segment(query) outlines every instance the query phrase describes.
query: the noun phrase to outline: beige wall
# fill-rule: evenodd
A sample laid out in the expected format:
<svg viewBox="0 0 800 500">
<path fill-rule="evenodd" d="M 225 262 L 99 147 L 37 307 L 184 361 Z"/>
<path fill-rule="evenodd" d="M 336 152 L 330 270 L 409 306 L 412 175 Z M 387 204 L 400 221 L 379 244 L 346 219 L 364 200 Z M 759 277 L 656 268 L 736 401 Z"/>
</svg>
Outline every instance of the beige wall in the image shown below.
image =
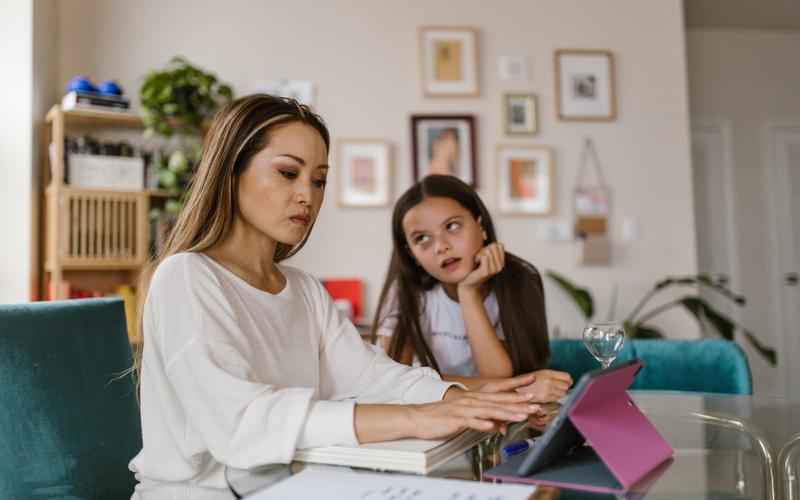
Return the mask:
<svg viewBox="0 0 800 500">
<path fill-rule="evenodd" d="M 744 325 L 758 334 L 766 343 L 780 348 L 782 340 L 773 323 L 773 304 L 777 299 L 770 274 L 770 257 L 774 251 L 770 244 L 767 179 L 765 159 L 764 126 L 770 122 L 800 122 L 800 98 L 797 91 L 800 85 L 800 67 L 796 64 L 800 38 L 800 32 L 736 30 L 692 30 L 687 35 L 691 112 L 693 119 L 729 121 L 731 127 L 733 152 L 736 241 L 739 258 L 738 281 L 749 301 L 741 316 Z M 757 388 L 762 392 L 778 391 L 778 372 L 767 365 L 757 356 L 750 355 Z"/>
<path fill-rule="evenodd" d="M 692 273 L 696 266 L 688 129 L 685 50 L 681 0 L 620 0 L 610 9 L 606 3 L 577 0 L 507 0 L 491 4 L 477 0 L 435 0 L 425 2 L 311 1 L 278 2 L 231 0 L 226 2 L 188 1 L 63 0 L 60 15 L 60 85 L 75 73 L 86 73 L 97 80 L 115 77 L 134 95 L 146 71 L 160 66 L 177 53 L 231 81 L 237 90 L 244 93 L 260 82 L 282 77 L 312 80 L 317 86 L 317 105 L 336 137 L 375 137 L 388 139 L 394 146 L 396 196 L 411 184 L 409 116 L 413 112 L 473 113 L 477 116 L 481 194 L 491 209 L 496 206 L 495 147 L 498 143 L 546 144 L 555 148 L 557 201 L 555 220 L 569 221 L 571 195 L 582 137 L 590 134 L 595 140 L 613 190 L 612 235 L 619 237 L 622 216 L 635 216 L 641 228 L 641 238 L 631 243 L 616 242 L 614 266 L 603 268 L 578 268 L 569 242 L 544 242 L 535 237 L 539 219 L 495 216 L 500 234 L 509 249 L 545 269 L 557 269 L 594 290 L 604 311 L 613 286 L 619 286 L 619 302 L 625 311 L 659 278 L 669 273 Z M 367 309 L 373 310 L 390 252 L 388 221 L 391 209 L 345 209 L 337 207 L 335 179 L 313 237 L 294 263 L 320 276 L 364 276 L 368 283 Z M 612 123 L 565 123 L 555 120 L 552 51 L 564 47 L 612 49 L 616 56 L 620 118 Z M 470 99 L 424 99 L 420 96 L 416 28 L 426 25 L 474 26 L 480 30 L 481 97 Z M 541 131 L 532 141 L 505 138 L 501 132 L 501 92 L 508 90 L 530 90 L 539 96 Z M 530 84 L 509 86 L 497 79 L 497 58 L 504 55 L 524 55 L 530 63 Z M 555 293 L 550 293 L 550 320 L 575 335 L 581 323 L 575 311 Z M 679 313 L 660 320 L 679 336 L 695 336 L 694 326 Z"/>
<path fill-rule="evenodd" d="M 0 107 L 3 111 L 3 119 L 0 124 L 0 242 L 0 303 L 27 301 L 29 292 L 31 172 L 33 143 L 32 134 L 32 117 L 33 43 L 33 0 L 13 0 L 0 3 L 0 78 L 3 82 L 3 90 L 0 94 Z"/>
</svg>

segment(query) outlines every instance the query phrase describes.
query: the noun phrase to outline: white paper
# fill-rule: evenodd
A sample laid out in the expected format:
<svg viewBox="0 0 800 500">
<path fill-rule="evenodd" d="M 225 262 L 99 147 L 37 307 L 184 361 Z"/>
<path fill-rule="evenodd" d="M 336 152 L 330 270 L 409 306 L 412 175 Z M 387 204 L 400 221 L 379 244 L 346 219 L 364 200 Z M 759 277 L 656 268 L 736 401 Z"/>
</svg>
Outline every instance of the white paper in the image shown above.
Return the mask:
<svg viewBox="0 0 800 500">
<path fill-rule="evenodd" d="M 372 500 L 392 499 L 399 500 L 525 500 L 536 490 L 534 486 L 510 484 L 498 484 L 394 474 L 361 473 L 346 469 L 338 470 L 309 468 L 262 491 L 246 497 L 246 500 L 311 499 Z"/>
</svg>

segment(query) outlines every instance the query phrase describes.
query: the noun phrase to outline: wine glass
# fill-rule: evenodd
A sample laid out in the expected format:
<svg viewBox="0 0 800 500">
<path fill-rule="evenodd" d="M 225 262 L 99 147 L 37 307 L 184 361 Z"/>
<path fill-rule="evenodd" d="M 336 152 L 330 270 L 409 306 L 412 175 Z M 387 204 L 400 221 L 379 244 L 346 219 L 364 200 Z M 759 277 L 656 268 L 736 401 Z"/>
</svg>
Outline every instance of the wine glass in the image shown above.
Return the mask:
<svg viewBox="0 0 800 500">
<path fill-rule="evenodd" d="M 583 333 L 583 341 L 586 347 L 593 356 L 600 362 L 603 369 L 608 368 L 616 358 L 623 347 L 624 343 L 624 328 L 621 322 L 614 321 L 602 322 L 590 323 L 585 329 Z"/>
</svg>

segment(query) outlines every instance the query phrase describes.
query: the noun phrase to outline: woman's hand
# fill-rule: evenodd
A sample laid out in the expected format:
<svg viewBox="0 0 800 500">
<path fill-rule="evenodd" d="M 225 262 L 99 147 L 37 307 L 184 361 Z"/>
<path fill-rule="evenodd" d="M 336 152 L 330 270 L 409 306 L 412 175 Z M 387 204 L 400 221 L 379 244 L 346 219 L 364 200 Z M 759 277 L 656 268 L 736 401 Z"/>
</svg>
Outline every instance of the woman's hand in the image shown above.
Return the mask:
<svg viewBox="0 0 800 500">
<path fill-rule="evenodd" d="M 539 404 L 530 404 L 526 395 L 514 392 L 488 393 L 468 391 L 454 387 L 447 391 L 444 401 L 433 403 L 409 406 L 411 428 L 415 429 L 414 437 L 422 439 L 436 439 L 445 438 L 468 428 L 485 432 L 504 431 L 508 422 L 520 422 L 526 420 L 530 415 L 542 412 Z"/>
<path fill-rule="evenodd" d="M 529 385 L 519 387 L 515 389 L 518 393 L 526 394 L 531 402 L 537 402 L 544 403 L 557 401 L 566 395 L 573 382 L 572 378 L 568 373 L 552 370 L 545 369 L 530 373 L 534 379 Z"/>
<path fill-rule="evenodd" d="M 528 421 L 529 427 L 536 429 L 540 431 L 544 431 L 546 427 L 559 413 L 561 406 L 559 403 L 546 403 L 542 405 L 542 410 L 529 416 Z"/>
<path fill-rule="evenodd" d="M 503 244 L 496 242 L 483 247 L 474 257 L 477 267 L 464 278 L 458 285 L 458 292 L 477 289 L 490 278 L 498 273 L 503 269 L 505 262 L 505 254 Z"/>
</svg>

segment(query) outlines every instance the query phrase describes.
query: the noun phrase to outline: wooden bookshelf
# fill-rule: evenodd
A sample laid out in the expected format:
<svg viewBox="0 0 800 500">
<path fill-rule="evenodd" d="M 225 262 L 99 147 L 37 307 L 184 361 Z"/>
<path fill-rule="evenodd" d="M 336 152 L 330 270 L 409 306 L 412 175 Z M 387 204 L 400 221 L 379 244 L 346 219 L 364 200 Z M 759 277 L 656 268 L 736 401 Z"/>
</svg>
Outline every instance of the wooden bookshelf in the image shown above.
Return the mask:
<svg viewBox="0 0 800 500">
<path fill-rule="evenodd" d="M 36 272 L 39 298 L 47 297 L 52 300 L 67 299 L 69 286 L 106 293 L 114 293 L 121 286 L 134 287 L 141 269 L 148 261 L 149 243 L 149 223 L 148 216 L 151 199 L 165 199 L 168 193 L 156 190 L 123 191 L 74 187 L 65 183 L 64 140 L 66 133 L 73 131 L 124 129 L 129 130 L 145 130 L 141 118 L 135 115 L 112 112 L 81 110 L 64 111 L 56 104 L 47 114 L 43 134 L 41 177 L 44 188 L 40 194 L 41 214 L 38 228 L 34 230 L 39 236 L 40 260 Z M 128 331 L 132 341 L 137 339 L 137 331 Z M 53 143 L 52 161 L 47 147 Z"/>
</svg>

